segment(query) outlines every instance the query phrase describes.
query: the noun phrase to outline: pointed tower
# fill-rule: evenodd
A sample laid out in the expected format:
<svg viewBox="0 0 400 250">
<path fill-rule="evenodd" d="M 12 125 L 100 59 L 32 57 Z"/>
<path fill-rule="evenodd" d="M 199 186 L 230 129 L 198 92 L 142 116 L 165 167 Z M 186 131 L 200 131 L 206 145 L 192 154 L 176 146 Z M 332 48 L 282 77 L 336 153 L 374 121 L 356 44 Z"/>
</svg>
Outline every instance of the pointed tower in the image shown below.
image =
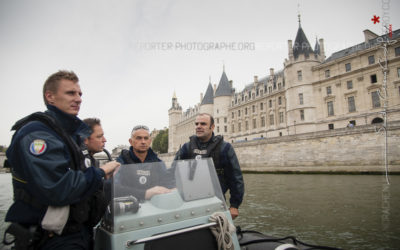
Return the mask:
<svg viewBox="0 0 400 250">
<path fill-rule="evenodd" d="M 318 57 L 316 56 L 321 54 L 320 51 L 320 44 L 318 42 L 317 36 L 316 39 L 314 49 L 315 56 Z"/>
<path fill-rule="evenodd" d="M 225 66 L 214 96 L 214 110 L 215 128 L 214 132 L 217 134 L 224 135 L 225 137 L 229 137 L 228 124 L 228 110 L 230 103 L 232 97 L 233 91 L 231 84 L 225 72 Z"/>
<path fill-rule="evenodd" d="M 314 45 L 314 50 L 315 58 L 319 60 L 321 63 L 325 60 L 324 43 L 323 39 L 319 39 L 319 42 L 317 38 L 316 37 L 315 47 Z"/>
<path fill-rule="evenodd" d="M 225 72 L 224 70 L 221 77 L 221 78 L 215 93 L 215 97 L 224 96 L 231 96 L 232 94 L 232 89 L 230 85 L 229 81 Z"/>
<path fill-rule="evenodd" d="M 315 106 L 312 83 L 313 82 L 312 67 L 320 64 L 322 56 L 322 46 L 317 42 L 313 50 L 305 34 L 301 25 L 300 15 L 298 15 L 299 28 L 293 46 L 291 40 L 288 40 L 289 58 L 285 60 L 284 66 L 284 72 L 286 79 L 287 92 L 285 92 L 286 106 L 287 125 L 289 128 L 289 134 L 300 133 L 315 131 L 315 128 L 309 124 L 311 123 L 315 123 Z"/>
<path fill-rule="evenodd" d="M 200 107 L 200 113 L 207 113 L 211 115 L 214 115 L 214 108 L 213 110 L 214 104 L 214 91 L 212 86 L 211 81 L 210 81 L 208 86 L 204 97 L 201 102 Z"/>
<path fill-rule="evenodd" d="M 177 138 L 176 132 L 177 134 L 177 125 L 179 122 L 182 115 L 182 109 L 177 100 L 177 99 L 175 91 L 174 91 L 172 99 L 172 105 L 168 112 L 169 118 L 168 142 L 168 152 L 176 152 L 178 149 L 179 144 L 178 146 L 175 142 Z"/>
<path fill-rule="evenodd" d="M 301 26 L 300 15 L 299 16 L 299 26 L 295 41 L 293 48 L 293 55 L 295 59 L 295 60 L 299 58 L 300 55 L 304 55 L 305 58 L 308 58 L 313 51 L 309 42 Z"/>
</svg>

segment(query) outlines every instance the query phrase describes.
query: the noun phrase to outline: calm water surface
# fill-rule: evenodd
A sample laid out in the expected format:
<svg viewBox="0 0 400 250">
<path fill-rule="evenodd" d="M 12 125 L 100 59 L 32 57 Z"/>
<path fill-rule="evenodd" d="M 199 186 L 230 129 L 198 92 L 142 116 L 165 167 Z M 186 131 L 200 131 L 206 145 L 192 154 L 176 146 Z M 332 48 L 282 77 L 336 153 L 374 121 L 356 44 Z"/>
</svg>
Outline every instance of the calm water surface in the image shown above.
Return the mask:
<svg viewBox="0 0 400 250">
<path fill-rule="evenodd" d="M 307 243 L 339 247 L 345 249 L 400 249 L 400 176 L 390 176 L 390 185 L 387 185 L 383 176 L 373 175 L 299 175 L 258 174 L 244 174 L 246 192 L 244 202 L 240 209 L 240 215 L 234 223 L 245 229 L 260 231 L 266 234 L 279 237 L 294 236 L 298 239 Z"/>
<path fill-rule="evenodd" d="M 307 243 L 339 247 L 345 249 L 400 249 L 400 176 L 390 176 L 390 185 L 387 185 L 383 176 L 357 175 L 294 175 L 266 174 L 244 174 L 246 192 L 243 204 L 240 208 L 240 216 L 235 220 L 235 224 L 240 226 L 244 229 L 258 231 L 277 237 L 294 236 L 298 239 Z M 5 213 L 12 202 L 11 178 L 9 174 L 0 174 L 0 218 L 1 222 L 0 237 L 2 237 L 5 225 L 3 222 Z"/>
</svg>

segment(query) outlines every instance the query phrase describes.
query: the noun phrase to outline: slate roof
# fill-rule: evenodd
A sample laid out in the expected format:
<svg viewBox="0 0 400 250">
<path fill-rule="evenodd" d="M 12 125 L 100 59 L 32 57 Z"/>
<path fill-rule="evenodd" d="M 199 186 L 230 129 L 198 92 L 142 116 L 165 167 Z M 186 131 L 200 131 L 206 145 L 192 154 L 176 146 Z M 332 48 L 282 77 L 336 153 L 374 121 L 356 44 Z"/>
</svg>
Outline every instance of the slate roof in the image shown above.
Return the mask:
<svg viewBox="0 0 400 250">
<path fill-rule="evenodd" d="M 282 70 L 278 71 L 277 70 L 274 74 L 273 82 L 275 82 L 276 83 L 278 78 L 281 77 L 283 78 L 284 76 L 284 71 Z M 263 85 L 267 85 L 269 78 L 270 80 L 270 75 L 263 77 L 257 81 Z M 254 84 L 254 82 L 247 84 L 243 90 L 243 91 L 247 90 L 251 90 L 253 88 Z"/>
<path fill-rule="evenodd" d="M 314 53 L 320 55 L 321 51 L 320 50 L 320 43 L 319 45 L 318 41 L 316 37 L 316 41 L 314 49 Z"/>
<path fill-rule="evenodd" d="M 214 102 L 213 103 L 214 97 L 213 88 L 210 82 L 209 84 L 206 91 L 205 95 L 202 100 L 201 105 L 208 104 L 213 104 Z"/>
<path fill-rule="evenodd" d="M 295 42 L 293 46 L 293 54 L 295 58 L 299 58 L 297 57 L 301 54 L 305 54 L 307 56 L 311 53 L 313 53 L 313 51 L 309 42 L 308 41 L 306 36 L 303 30 L 299 24 L 299 28 L 296 37 Z"/>
<path fill-rule="evenodd" d="M 386 40 L 388 37 L 388 35 L 383 35 L 376 38 L 372 39 L 367 42 L 364 42 L 345 49 L 334 53 L 322 63 L 326 63 L 337 59 L 343 57 L 356 53 L 356 52 L 371 48 L 377 45 L 382 41 Z M 390 39 L 399 39 L 400 37 L 400 29 L 397 30 L 393 31 L 392 32 L 392 38 Z"/>
<path fill-rule="evenodd" d="M 225 73 L 225 71 L 223 71 L 221 78 L 216 91 L 215 96 L 215 97 L 224 96 L 231 96 L 232 94 L 232 89 L 230 85 L 229 81 Z"/>
</svg>

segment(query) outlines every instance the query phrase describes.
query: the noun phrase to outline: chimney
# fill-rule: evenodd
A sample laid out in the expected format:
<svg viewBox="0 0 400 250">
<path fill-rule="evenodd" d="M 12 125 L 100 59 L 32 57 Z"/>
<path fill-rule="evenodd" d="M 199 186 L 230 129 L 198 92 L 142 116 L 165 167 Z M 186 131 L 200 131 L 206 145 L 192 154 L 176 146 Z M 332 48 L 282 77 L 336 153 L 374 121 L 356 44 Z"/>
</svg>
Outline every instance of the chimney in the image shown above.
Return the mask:
<svg viewBox="0 0 400 250">
<path fill-rule="evenodd" d="M 229 80 L 230 87 L 232 90 L 233 86 L 233 80 Z"/>
<path fill-rule="evenodd" d="M 270 76 L 274 76 L 274 68 L 270 68 Z"/>
<path fill-rule="evenodd" d="M 216 84 L 214 84 L 213 87 L 213 93 L 215 96 L 216 88 Z"/>
<path fill-rule="evenodd" d="M 202 102 L 203 98 L 203 93 L 200 93 L 200 104 Z"/>
<path fill-rule="evenodd" d="M 378 37 L 378 35 L 367 29 L 362 32 L 364 32 L 365 42 L 366 43 L 368 43 L 369 40 L 373 39 Z"/>
<path fill-rule="evenodd" d="M 325 58 L 324 43 L 324 39 L 320 38 L 322 39 L 319 39 L 320 49 L 320 54 L 322 59 L 324 60 Z"/>
<path fill-rule="evenodd" d="M 288 40 L 288 49 L 289 61 L 293 56 L 293 51 L 292 40 Z"/>
<path fill-rule="evenodd" d="M 256 74 L 254 77 L 254 83 L 258 83 L 258 76 Z"/>
</svg>

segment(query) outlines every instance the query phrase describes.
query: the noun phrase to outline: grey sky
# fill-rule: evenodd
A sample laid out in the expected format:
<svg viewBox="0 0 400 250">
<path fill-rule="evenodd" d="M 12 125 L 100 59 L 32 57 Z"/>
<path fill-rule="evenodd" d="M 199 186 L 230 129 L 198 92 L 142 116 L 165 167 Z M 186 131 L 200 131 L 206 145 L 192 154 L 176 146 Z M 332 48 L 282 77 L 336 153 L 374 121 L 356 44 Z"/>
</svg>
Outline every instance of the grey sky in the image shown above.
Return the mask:
<svg viewBox="0 0 400 250">
<path fill-rule="evenodd" d="M 200 102 L 200 92 L 205 93 L 209 80 L 217 84 L 222 73 L 223 62 L 227 76 L 238 91 L 253 80 L 254 75 L 261 77 L 269 74 L 269 68 L 282 69 L 284 59 L 288 57 L 287 40 L 295 38 L 298 27 L 298 9 L 301 14 L 301 24 L 310 43 L 314 46 L 316 37 L 324 39 L 327 57 L 339 50 L 364 41 L 362 30 L 369 29 L 377 34 L 382 35 L 382 22 L 374 25 L 371 19 L 375 14 L 393 24 L 393 30 L 400 28 L 400 19 L 394 10 L 400 10 L 400 1 L 379 0 L 361 1 L 264 1 L 183 1 L 151 0 L 143 1 L 125 0 L 117 1 L 95 0 L 84 1 L 76 0 L 65 1 L 57 0 L 0 0 L 0 102 L 1 108 L 0 145 L 8 145 L 12 135 L 10 128 L 16 120 L 32 112 L 45 109 L 41 91 L 43 83 L 49 75 L 61 69 L 73 70 L 78 74 L 84 97 L 79 118 L 96 117 L 101 118 L 108 142 L 105 147 L 110 150 L 120 144 L 128 144 L 128 138 L 132 127 L 137 124 L 145 124 L 152 128 L 161 129 L 168 126 L 168 111 L 174 89 L 183 110 Z M 230 49 L 191 49 L 183 46 L 192 43 L 235 44 Z M 242 48 L 245 43 L 252 45 L 249 49 Z"/>
</svg>

